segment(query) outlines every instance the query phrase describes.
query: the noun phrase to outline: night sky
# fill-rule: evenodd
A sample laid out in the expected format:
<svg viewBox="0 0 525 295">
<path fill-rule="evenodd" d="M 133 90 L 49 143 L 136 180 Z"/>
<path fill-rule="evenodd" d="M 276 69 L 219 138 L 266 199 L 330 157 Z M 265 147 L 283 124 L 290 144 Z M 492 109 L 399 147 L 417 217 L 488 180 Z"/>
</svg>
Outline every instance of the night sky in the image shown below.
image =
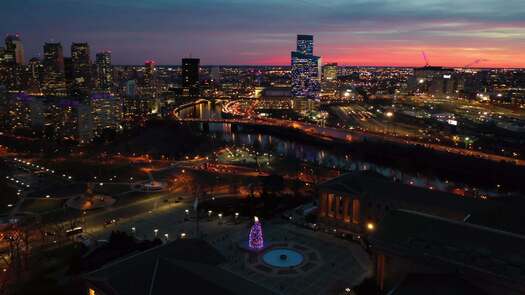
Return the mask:
<svg viewBox="0 0 525 295">
<path fill-rule="evenodd" d="M 351 65 L 386 65 L 415 66 L 424 64 L 421 51 L 426 51 L 432 65 L 463 66 L 477 59 L 486 59 L 479 66 L 512 67 L 525 67 L 525 0 L 292 0 L 41 0 L 2 0 L 0 6 L 1 34 L 20 33 L 26 52 L 26 59 L 41 55 L 43 42 L 54 40 L 62 42 L 68 55 L 70 42 L 89 42 L 93 53 L 102 50 L 112 50 L 114 64 L 141 64 L 147 59 L 154 59 L 160 64 L 179 64 L 181 57 L 190 55 L 201 58 L 203 64 L 289 64 L 290 51 L 294 49 L 295 34 L 315 34 L 315 54 L 323 56 L 323 62 L 334 62 Z"/>
</svg>

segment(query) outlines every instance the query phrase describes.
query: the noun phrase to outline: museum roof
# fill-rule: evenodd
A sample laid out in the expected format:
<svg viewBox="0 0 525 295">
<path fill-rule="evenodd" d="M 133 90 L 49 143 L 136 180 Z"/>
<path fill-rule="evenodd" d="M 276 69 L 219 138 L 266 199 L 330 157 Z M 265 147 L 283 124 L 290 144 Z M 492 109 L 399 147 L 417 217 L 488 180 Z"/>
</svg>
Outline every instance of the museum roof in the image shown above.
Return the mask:
<svg viewBox="0 0 525 295">
<path fill-rule="evenodd" d="M 393 210 L 388 213 L 376 228 L 370 239 L 373 248 L 398 253 L 409 256 L 434 259 L 442 263 L 465 267 L 490 273 L 496 276 L 510 278 L 517 281 L 525 282 L 525 236 L 494 229 L 407 210 Z"/>
<path fill-rule="evenodd" d="M 217 266 L 225 261 L 221 254 L 213 247 L 204 241 L 187 239 L 189 240 L 177 240 L 107 265 L 84 276 L 86 281 L 108 295 L 161 294 L 215 294 L 233 295 L 238 294 L 250 294 L 259 295 L 273 294 L 272 292 Z"/>
<path fill-rule="evenodd" d="M 481 209 L 480 201 L 470 198 L 461 197 L 450 193 L 428 189 L 393 181 L 373 171 L 354 171 L 326 181 L 320 185 L 320 189 L 347 194 L 354 196 L 367 196 L 376 199 L 381 199 L 385 201 L 399 201 L 411 203 L 423 204 L 428 207 L 445 208 L 460 210 L 468 214 L 474 210 Z"/>
</svg>

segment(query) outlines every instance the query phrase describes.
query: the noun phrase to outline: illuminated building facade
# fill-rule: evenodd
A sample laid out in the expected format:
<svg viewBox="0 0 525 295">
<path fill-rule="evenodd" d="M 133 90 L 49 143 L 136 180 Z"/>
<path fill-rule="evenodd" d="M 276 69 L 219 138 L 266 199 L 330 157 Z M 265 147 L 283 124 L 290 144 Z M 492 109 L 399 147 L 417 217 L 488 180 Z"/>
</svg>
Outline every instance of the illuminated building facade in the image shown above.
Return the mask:
<svg viewBox="0 0 525 295">
<path fill-rule="evenodd" d="M 111 95 L 106 93 L 97 93 L 92 95 L 90 101 L 93 120 L 93 127 L 95 131 L 95 135 L 98 135 L 105 129 L 119 130 L 121 126 L 122 114 L 122 104 L 120 98 Z"/>
<path fill-rule="evenodd" d="M 155 61 L 149 60 L 145 62 L 144 68 L 143 77 L 140 89 L 140 96 L 148 102 L 148 107 L 151 112 L 157 113 L 160 107 L 160 103 L 158 95 L 159 93 L 159 86 L 157 74 L 157 69 Z"/>
<path fill-rule="evenodd" d="M 337 63 L 331 63 L 323 66 L 323 79 L 327 81 L 335 81 L 337 78 L 337 73 L 338 67 Z"/>
<path fill-rule="evenodd" d="M 63 51 L 62 45 L 59 43 L 45 43 L 44 46 L 43 71 L 44 72 L 43 83 L 42 87 L 44 95 L 57 96 L 62 96 L 66 95 L 66 88 L 65 71 Z"/>
<path fill-rule="evenodd" d="M 297 35 L 297 52 L 301 53 L 305 55 L 313 55 L 313 44 L 314 40 L 312 35 Z"/>
<path fill-rule="evenodd" d="M 72 95 L 88 95 L 92 88 L 92 75 L 91 66 L 90 49 L 88 43 L 73 43 L 71 46 L 71 62 L 73 78 L 72 83 Z"/>
<path fill-rule="evenodd" d="M 112 66 L 111 51 L 105 51 L 96 54 L 96 79 L 97 89 L 104 92 L 111 92 L 113 85 L 113 77 Z"/>
<path fill-rule="evenodd" d="M 321 74 L 320 67 L 320 57 L 313 55 L 313 36 L 309 35 L 298 35 L 297 42 L 297 50 L 291 53 L 291 71 L 292 93 L 293 97 L 302 97 L 310 99 L 318 97 L 321 89 L 320 84 L 320 78 Z"/>
<path fill-rule="evenodd" d="M 461 220 L 469 214 L 485 209 L 485 204 L 481 204 L 474 199 L 466 198 L 460 198 L 452 194 L 391 181 L 381 175 L 371 171 L 355 171 L 330 180 L 320 185 L 319 206 L 319 217 L 335 227 L 354 233 L 361 233 L 366 231 L 369 226 L 374 227 L 387 214 L 392 210 L 399 209 L 407 209 L 457 220 Z"/>
<path fill-rule="evenodd" d="M 196 96 L 200 94 L 199 87 L 199 75 L 200 59 L 194 58 L 182 58 L 182 79 L 183 95 L 190 96 Z"/>
<path fill-rule="evenodd" d="M 22 43 L 19 34 L 14 34 L 16 35 L 8 35 L 5 40 L 6 47 L 5 48 L 7 52 L 9 52 L 14 62 L 19 65 L 23 65 L 24 63 L 24 51 Z"/>
<path fill-rule="evenodd" d="M 34 95 L 42 95 L 41 86 L 42 77 L 43 73 L 43 67 L 41 62 L 40 59 L 36 58 L 31 58 L 28 63 L 28 67 L 27 72 L 28 70 L 27 90 L 29 94 Z"/>
<path fill-rule="evenodd" d="M 419 93 L 424 93 L 437 96 L 450 95 L 454 94 L 457 87 L 457 81 L 455 73 L 453 69 L 433 66 L 426 66 L 424 67 L 414 69 L 414 74 L 407 80 L 409 91 Z"/>
<path fill-rule="evenodd" d="M 9 90 L 13 90 L 17 91 L 22 89 L 22 76 L 24 60 L 24 52 L 21 40 L 18 34 L 15 35 L 8 35 L 5 39 L 5 47 L 3 51 L 4 53 L 0 52 L 3 56 L 0 59 L 3 75 L 3 82 Z"/>
<path fill-rule="evenodd" d="M 156 65 L 155 61 L 151 60 L 147 60 L 144 65 L 144 69 L 142 85 L 142 94 L 147 96 L 151 96 L 155 97 L 156 95 Z"/>
</svg>

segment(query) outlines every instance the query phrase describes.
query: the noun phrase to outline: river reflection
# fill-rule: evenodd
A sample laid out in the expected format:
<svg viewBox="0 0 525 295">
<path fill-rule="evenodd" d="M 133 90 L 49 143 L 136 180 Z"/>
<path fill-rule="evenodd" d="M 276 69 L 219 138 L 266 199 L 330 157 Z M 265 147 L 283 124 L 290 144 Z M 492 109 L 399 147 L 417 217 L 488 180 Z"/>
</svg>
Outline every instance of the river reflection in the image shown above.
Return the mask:
<svg viewBox="0 0 525 295">
<path fill-rule="evenodd" d="M 191 105 L 178 111 L 179 118 L 196 118 L 205 120 L 210 119 L 218 119 L 222 118 L 222 111 L 221 113 L 222 104 L 218 103 L 205 102 L 199 103 Z"/>
</svg>

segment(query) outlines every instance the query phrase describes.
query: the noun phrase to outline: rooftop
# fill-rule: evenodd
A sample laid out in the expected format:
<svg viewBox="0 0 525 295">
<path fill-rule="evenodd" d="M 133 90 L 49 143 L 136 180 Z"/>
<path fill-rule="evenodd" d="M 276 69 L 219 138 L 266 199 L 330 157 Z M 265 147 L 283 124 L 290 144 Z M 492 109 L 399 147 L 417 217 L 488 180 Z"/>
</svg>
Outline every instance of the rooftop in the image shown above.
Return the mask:
<svg viewBox="0 0 525 295">
<path fill-rule="evenodd" d="M 178 240 L 129 257 L 107 265 L 84 276 L 86 280 L 107 294 L 118 295 L 171 294 L 176 293 L 187 294 L 191 292 L 195 294 L 222 294 L 227 295 L 244 294 L 265 295 L 274 293 L 218 267 L 219 264 L 225 261 L 221 254 L 209 244 L 201 240 Z"/>
<path fill-rule="evenodd" d="M 386 251 L 393 251 L 400 254 L 425 259 L 429 258 L 446 264 L 468 268 L 490 273 L 495 276 L 508 278 L 520 282 L 525 282 L 525 236 L 519 235 L 485 227 L 406 210 L 394 210 L 385 216 L 369 240 L 374 248 Z"/>
<path fill-rule="evenodd" d="M 468 222 L 521 234 L 525 234 L 525 227 L 521 226 L 525 223 L 525 215 L 520 211 L 525 205 L 525 200 L 521 197 L 503 197 L 492 200 L 484 200 L 458 196 L 450 193 L 427 189 L 390 180 L 373 171 L 354 171 L 329 180 L 320 185 L 320 189 L 323 190 L 358 196 L 366 196 L 376 200 L 381 200 L 387 203 L 391 201 L 412 205 L 422 212 L 433 214 L 441 212 L 440 216 L 461 220 L 470 214 Z M 412 208 L 398 208 L 402 209 L 414 209 Z M 423 207 L 429 209 L 424 211 Z"/>
<path fill-rule="evenodd" d="M 475 211 L 479 211 L 486 207 L 481 201 L 469 198 L 462 197 L 452 194 L 435 190 L 431 190 L 401 183 L 392 181 L 373 171 L 353 171 L 325 182 L 320 185 L 320 189 L 357 196 L 365 196 L 371 199 L 387 201 L 395 201 L 424 206 L 430 208 L 441 209 L 456 213 L 462 218 L 468 214 L 472 214 Z"/>
<path fill-rule="evenodd" d="M 388 294 L 395 295 L 417 295 L 421 294 L 432 295 L 439 295 L 441 294 L 454 295 L 473 294 L 482 295 L 486 294 L 479 289 L 471 285 L 467 282 L 455 276 L 440 274 L 408 274 L 405 278 L 399 286 L 398 286 Z"/>
</svg>

